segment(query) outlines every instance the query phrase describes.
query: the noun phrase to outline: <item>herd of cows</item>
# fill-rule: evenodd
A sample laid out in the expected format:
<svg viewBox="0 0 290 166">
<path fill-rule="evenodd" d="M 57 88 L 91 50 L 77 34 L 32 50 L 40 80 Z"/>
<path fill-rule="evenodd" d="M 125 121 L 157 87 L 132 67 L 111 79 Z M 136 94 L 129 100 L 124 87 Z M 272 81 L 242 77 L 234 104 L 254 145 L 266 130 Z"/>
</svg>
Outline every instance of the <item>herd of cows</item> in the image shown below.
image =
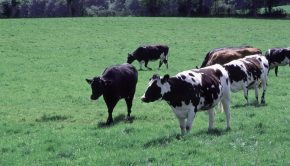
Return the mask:
<svg viewBox="0 0 290 166">
<path fill-rule="evenodd" d="M 261 86 L 263 90 L 261 98 L 261 104 L 265 104 L 265 97 L 269 70 L 275 67 L 275 73 L 277 77 L 278 66 L 290 65 L 290 47 L 286 48 L 274 48 L 270 49 L 263 55 L 260 49 L 249 46 L 243 46 L 241 47 L 231 47 L 217 48 L 207 53 L 202 65 L 193 69 L 181 72 L 176 75 L 171 77 L 167 74 L 162 77 L 158 75 L 153 75 L 145 92 L 141 99 L 145 103 L 153 102 L 159 100 L 165 100 L 171 107 L 179 121 L 182 134 L 191 130 L 193 120 L 198 111 L 208 110 L 209 120 L 208 130 L 213 129 L 214 117 L 215 114 L 213 108 L 221 103 L 223 111 L 225 112 L 227 123 L 227 129 L 230 129 L 230 93 L 243 90 L 247 105 L 248 103 L 248 89 L 255 88 L 256 103 L 259 104 L 258 93 L 258 87 Z M 159 65 L 159 69 L 164 63 L 168 69 L 168 57 L 169 47 L 165 45 L 149 45 L 138 47 L 132 54 L 128 54 L 127 64 L 117 65 L 107 67 L 101 76 L 85 80 L 90 84 L 92 91 L 91 100 L 97 100 L 102 94 L 108 109 L 107 125 L 111 124 L 113 120 L 112 116 L 113 110 L 117 103 L 121 99 L 125 99 L 127 106 L 127 117 L 130 118 L 132 104 L 138 80 L 138 72 L 131 63 L 135 60 L 139 61 L 141 71 L 143 63 L 148 70 L 152 70 L 148 65 L 148 61 L 160 60 Z"/>
</svg>

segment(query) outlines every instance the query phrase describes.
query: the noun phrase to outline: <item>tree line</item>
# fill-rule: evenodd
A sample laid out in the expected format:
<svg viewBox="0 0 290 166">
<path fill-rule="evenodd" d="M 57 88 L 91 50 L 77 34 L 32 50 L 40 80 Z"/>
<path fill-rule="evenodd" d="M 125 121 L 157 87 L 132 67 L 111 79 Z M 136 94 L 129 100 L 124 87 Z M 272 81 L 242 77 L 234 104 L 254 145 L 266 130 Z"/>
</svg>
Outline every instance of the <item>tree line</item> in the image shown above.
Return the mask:
<svg viewBox="0 0 290 166">
<path fill-rule="evenodd" d="M 278 5 L 284 5 L 289 4 L 290 6 L 289 0 L 0 0 L 0 18 L 7 18 L 30 17 L 71 17 L 94 16 L 181 16 L 185 17 L 196 16 L 231 16 L 268 17 L 286 17 L 287 15 L 286 10 L 273 8 Z"/>
</svg>

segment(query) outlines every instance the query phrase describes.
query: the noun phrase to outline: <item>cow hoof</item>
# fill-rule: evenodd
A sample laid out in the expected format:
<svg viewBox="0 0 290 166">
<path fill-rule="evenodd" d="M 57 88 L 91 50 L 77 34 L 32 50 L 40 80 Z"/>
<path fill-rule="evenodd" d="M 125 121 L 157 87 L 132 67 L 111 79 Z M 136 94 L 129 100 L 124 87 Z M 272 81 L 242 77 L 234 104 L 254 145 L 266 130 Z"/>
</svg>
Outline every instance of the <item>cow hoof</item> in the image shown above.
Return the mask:
<svg viewBox="0 0 290 166">
<path fill-rule="evenodd" d="M 227 126 L 226 131 L 231 131 L 231 129 L 232 128 L 228 127 Z"/>
<path fill-rule="evenodd" d="M 113 120 L 107 120 L 106 125 L 108 125 L 108 126 L 113 124 Z"/>
<path fill-rule="evenodd" d="M 263 105 L 267 104 L 265 102 L 265 101 L 262 100 L 261 103 Z"/>
</svg>

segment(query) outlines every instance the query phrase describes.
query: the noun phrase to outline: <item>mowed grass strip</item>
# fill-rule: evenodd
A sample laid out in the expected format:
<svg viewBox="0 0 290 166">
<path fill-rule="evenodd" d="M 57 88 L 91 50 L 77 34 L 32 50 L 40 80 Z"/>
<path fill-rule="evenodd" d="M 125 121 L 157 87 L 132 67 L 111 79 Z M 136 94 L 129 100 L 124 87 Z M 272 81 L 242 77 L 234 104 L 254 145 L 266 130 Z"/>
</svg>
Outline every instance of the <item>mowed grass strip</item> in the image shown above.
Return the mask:
<svg viewBox="0 0 290 166">
<path fill-rule="evenodd" d="M 217 111 L 215 119 L 215 132 L 207 134 L 208 118 L 206 113 L 198 113 L 193 123 L 193 129 L 191 133 L 183 137 L 179 136 L 180 131 L 178 122 L 170 108 L 165 102 L 158 102 L 147 104 L 141 103 L 140 98 L 146 89 L 149 79 L 154 73 L 174 75 L 181 71 L 194 68 L 200 65 L 206 53 L 214 47 L 250 45 L 260 48 L 265 52 L 269 48 L 290 46 L 289 40 L 290 32 L 286 27 L 290 27 L 290 22 L 281 20 L 204 18 L 73 18 L 0 20 L 0 165 L 157 165 L 290 165 L 290 119 L 289 94 L 290 70 L 288 66 L 279 68 L 279 76 L 275 77 L 273 71 L 270 71 L 266 97 L 266 106 L 244 106 L 245 101 L 242 92 L 232 94 L 232 131 L 225 132 L 226 123 L 224 113 Z M 162 43 L 170 45 L 169 58 L 169 70 L 163 66 L 159 71 L 157 62 L 149 63 L 153 71 L 140 71 L 138 83 L 132 110 L 133 122 L 125 122 L 126 106 L 125 101 L 120 101 L 113 112 L 115 124 L 109 127 L 103 125 L 107 117 L 107 108 L 102 98 L 95 102 L 90 101 L 91 90 L 84 78 L 100 75 L 107 66 L 124 63 L 128 53 L 136 49 L 140 44 Z M 248 95 L 252 104 L 255 100 L 254 93 L 252 89 Z M 139 67 L 138 63 L 134 62 L 135 67 Z"/>
</svg>

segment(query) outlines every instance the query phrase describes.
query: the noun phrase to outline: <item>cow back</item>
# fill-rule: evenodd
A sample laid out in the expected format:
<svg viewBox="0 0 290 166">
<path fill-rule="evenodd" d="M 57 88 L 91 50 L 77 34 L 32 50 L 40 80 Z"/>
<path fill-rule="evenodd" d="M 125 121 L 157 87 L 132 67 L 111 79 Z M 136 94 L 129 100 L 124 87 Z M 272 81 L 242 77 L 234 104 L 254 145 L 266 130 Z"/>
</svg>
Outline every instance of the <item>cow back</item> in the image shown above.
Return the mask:
<svg viewBox="0 0 290 166">
<path fill-rule="evenodd" d="M 102 79 L 107 80 L 109 80 L 111 83 L 104 91 L 108 93 L 114 93 L 110 95 L 113 95 L 119 96 L 121 97 L 125 97 L 134 90 L 135 91 L 137 80 L 138 82 L 138 73 L 134 66 L 130 64 L 124 64 L 120 65 L 117 65 L 109 67 L 103 72 Z"/>
<path fill-rule="evenodd" d="M 235 48 L 223 49 L 216 51 L 210 55 L 207 59 L 207 62 L 203 62 L 203 65 L 206 66 L 212 65 L 215 64 L 220 64 L 222 65 L 227 63 L 233 60 L 242 58 L 246 56 L 257 54 L 261 54 L 261 50 L 257 48 L 247 47 L 245 48 Z"/>
</svg>

